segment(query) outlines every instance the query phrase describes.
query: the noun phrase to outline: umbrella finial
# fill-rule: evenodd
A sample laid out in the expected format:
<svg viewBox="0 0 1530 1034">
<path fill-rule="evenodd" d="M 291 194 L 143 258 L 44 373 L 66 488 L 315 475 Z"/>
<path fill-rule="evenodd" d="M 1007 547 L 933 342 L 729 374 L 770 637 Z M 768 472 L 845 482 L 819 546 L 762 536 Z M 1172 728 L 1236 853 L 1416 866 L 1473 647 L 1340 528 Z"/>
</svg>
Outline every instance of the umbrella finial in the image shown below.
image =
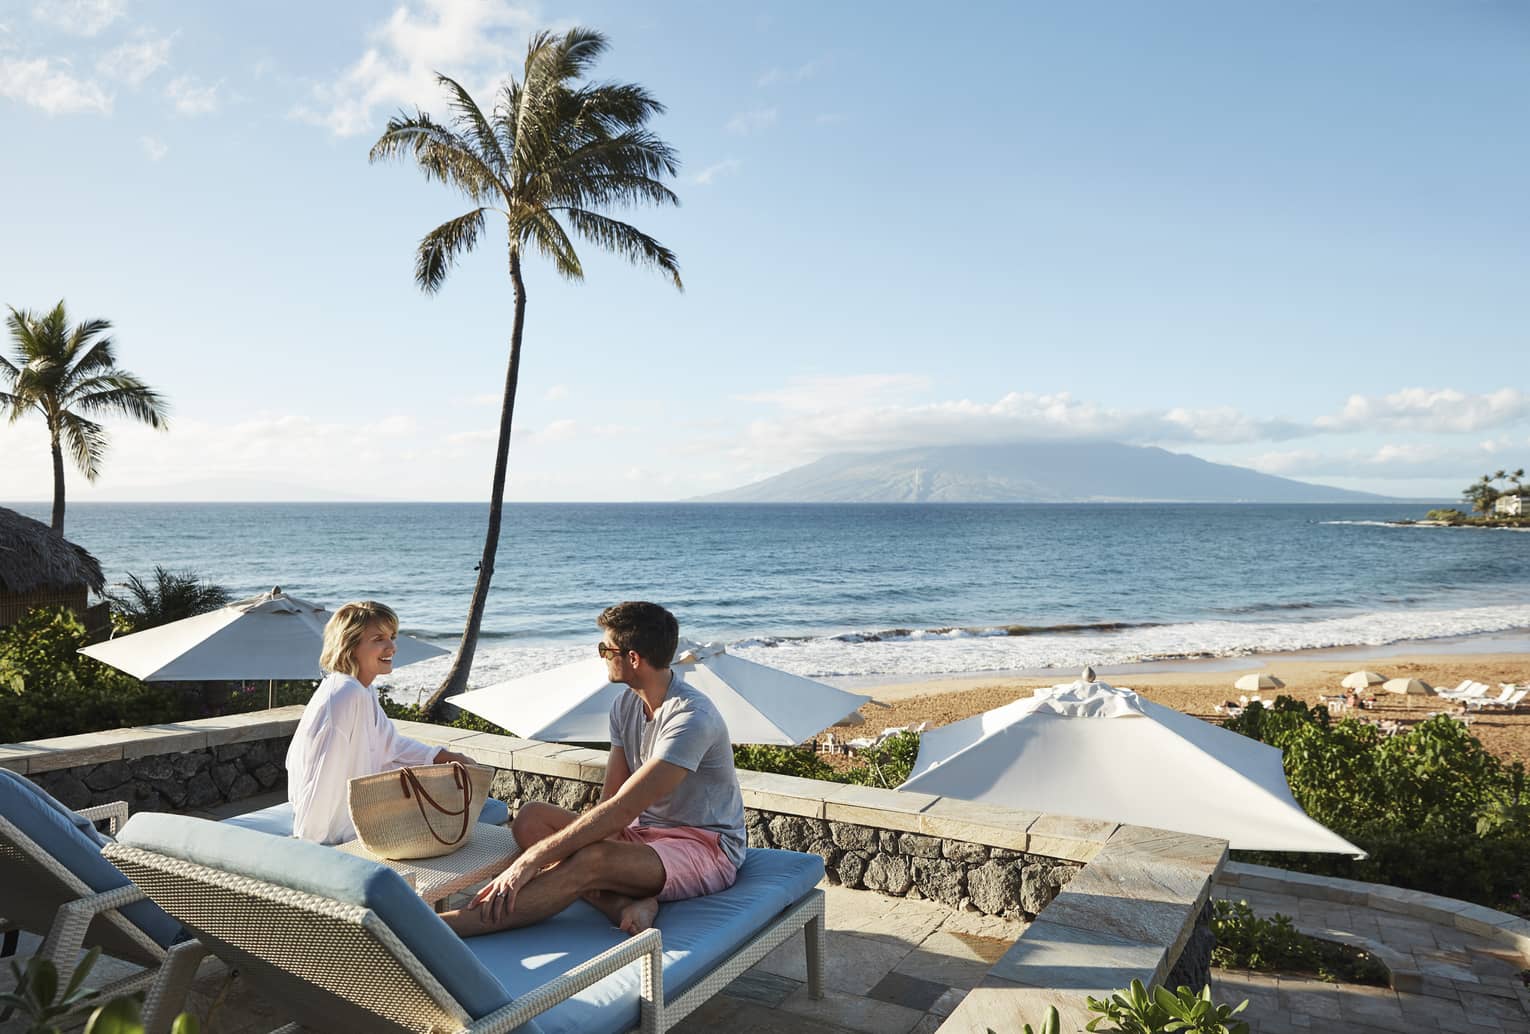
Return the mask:
<svg viewBox="0 0 1530 1034">
<path fill-rule="evenodd" d="M 1081 680 L 1087 684 L 1096 682 L 1096 673 L 1092 666 L 1086 665 L 1081 675 Z"/>
</svg>

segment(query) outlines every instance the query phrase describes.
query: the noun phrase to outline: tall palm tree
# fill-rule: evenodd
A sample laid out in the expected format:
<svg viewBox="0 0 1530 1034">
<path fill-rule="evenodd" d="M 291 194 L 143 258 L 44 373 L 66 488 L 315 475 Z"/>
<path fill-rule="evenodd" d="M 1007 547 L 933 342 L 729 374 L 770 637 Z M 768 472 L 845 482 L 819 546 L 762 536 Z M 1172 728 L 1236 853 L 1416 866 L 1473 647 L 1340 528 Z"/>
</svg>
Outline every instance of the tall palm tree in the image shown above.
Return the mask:
<svg viewBox="0 0 1530 1034">
<path fill-rule="evenodd" d="M 497 553 L 526 304 L 521 253 L 535 247 L 565 279 L 582 281 L 584 272 L 569 233 L 640 264 L 657 268 L 682 288 L 676 256 L 654 238 L 596 209 L 645 203 L 678 204 L 678 198 L 661 180 L 678 172 L 674 149 L 644 126 L 664 106 L 639 85 L 579 82 L 608 46 L 605 36 L 591 29 L 574 28 L 560 36 L 542 32 L 529 39 L 522 80 L 511 78 L 502 86 L 489 116 L 453 79 L 438 74 L 451 111 L 450 123 L 439 123 L 423 112 L 393 117 L 371 151 L 371 161 L 413 158 L 425 176 L 459 190 L 475 207 L 429 232 L 418 245 L 414 277 L 425 292 L 438 292 L 456 258 L 476 246 L 491 212 L 504 217 L 508 232 L 508 263 L 515 307 L 485 542 L 463 638 L 447 677 L 422 706 L 427 719 L 445 696 L 466 690 Z"/>
<path fill-rule="evenodd" d="M 9 384 L 10 392 L 0 391 L 0 404 L 14 424 L 24 413 L 35 412 L 44 416 L 50 438 L 54 480 L 54 495 L 51 524 L 54 531 L 63 532 L 65 505 L 63 448 L 67 446 L 76 466 L 90 482 L 97 479 L 109 440 L 104 427 L 89 417 L 114 412 L 133 417 L 159 430 L 167 427 L 167 406 L 161 395 L 131 373 L 116 366 L 113 340 L 100 336 L 112 327 L 107 320 L 90 320 L 70 328 L 62 299 L 53 310 L 43 315 L 11 308 L 7 321 L 11 333 L 14 360 L 0 354 L 0 376 Z"/>
</svg>

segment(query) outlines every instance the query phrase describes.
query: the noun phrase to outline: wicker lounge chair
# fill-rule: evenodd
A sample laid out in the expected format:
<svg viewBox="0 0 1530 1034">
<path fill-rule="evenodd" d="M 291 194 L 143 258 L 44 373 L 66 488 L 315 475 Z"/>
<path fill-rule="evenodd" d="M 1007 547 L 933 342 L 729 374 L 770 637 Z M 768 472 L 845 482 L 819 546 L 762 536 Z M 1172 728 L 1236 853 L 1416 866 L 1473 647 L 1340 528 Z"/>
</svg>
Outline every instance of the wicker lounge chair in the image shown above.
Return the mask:
<svg viewBox="0 0 1530 1034">
<path fill-rule="evenodd" d="M 71 979 L 83 948 L 99 946 L 104 954 L 144 967 L 101 988 L 107 997 L 138 989 L 153 980 L 170 948 L 182 934 L 182 926 L 153 903 L 101 854 L 108 840 L 96 831 L 94 821 L 110 820 L 112 831 L 127 818 L 127 804 L 121 801 L 73 813 L 32 781 L 0 768 L 0 917 L 0 928 L 7 929 L 8 954 L 14 951 L 16 930 L 28 931 L 44 938 L 39 954 L 54 963 L 62 987 Z"/>
<path fill-rule="evenodd" d="M 105 853 L 157 902 L 200 938 L 172 951 L 168 980 L 155 988 L 166 995 L 181 995 L 204 951 L 212 951 L 286 1008 L 297 1022 L 314 1030 L 520 1032 L 524 1034 L 597 1034 L 664 1031 L 801 928 L 806 935 L 810 994 L 821 996 L 823 907 L 821 858 L 791 852 L 752 850 L 733 889 L 717 894 L 662 906 L 658 927 L 630 939 L 582 901 L 536 926 L 463 940 L 456 937 L 390 868 L 322 846 L 181 816 L 145 813 L 134 817 Z"/>
</svg>

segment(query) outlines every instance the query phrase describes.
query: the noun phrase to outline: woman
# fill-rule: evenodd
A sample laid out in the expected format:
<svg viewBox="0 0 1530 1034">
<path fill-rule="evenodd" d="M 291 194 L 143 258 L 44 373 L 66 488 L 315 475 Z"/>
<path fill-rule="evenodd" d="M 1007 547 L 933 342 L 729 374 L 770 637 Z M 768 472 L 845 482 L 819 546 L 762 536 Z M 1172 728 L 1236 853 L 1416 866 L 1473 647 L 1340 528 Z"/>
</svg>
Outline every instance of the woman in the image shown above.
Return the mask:
<svg viewBox="0 0 1530 1034">
<path fill-rule="evenodd" d="M 287 754 L 289 797 L 294 810 L 293 836 L 326 844 L 347 841 L 357 836 L 348 811 L 348 780 L 394 768 L 452 762 L 475 764 L 470 757 L 401 736 L 381 707 L 372 685 L 378 676 L 391 672 L 399 624 L 396 612 L 379 602 L 361 601 L 345 604 L 334 613 L 325 627 L 320 667 L 328 672 L 307 704 Z"/>
</svg>

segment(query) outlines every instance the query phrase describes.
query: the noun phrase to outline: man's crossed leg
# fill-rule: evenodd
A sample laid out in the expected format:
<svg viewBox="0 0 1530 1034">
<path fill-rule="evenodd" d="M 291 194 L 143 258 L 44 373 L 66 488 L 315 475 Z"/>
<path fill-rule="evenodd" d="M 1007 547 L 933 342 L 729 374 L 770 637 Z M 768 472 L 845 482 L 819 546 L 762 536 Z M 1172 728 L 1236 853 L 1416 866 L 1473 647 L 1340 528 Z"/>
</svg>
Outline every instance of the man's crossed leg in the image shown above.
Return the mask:
<svg viewBox="0 0 1530 1034">
<path fill-rule="evenodd" d="M 442 914 L 442 919 L 462 937 L 530 925 L 557 914 L 580 897 L 591 903 L 627 934 L 635 934 L 651 926 L 658 912 L 658 895 L 665 885 L 666 873 L 658 853 L 649 845 L 608 838 L 582 847 L 564 859 L 541 870 L 515 892 L 491 882 L 467 907 Z M 541 802 L 529 802 L 521 808 L 511 826 L 517 843 L 523 852 L 575 822 L 578 814 Z"/>
</svg>

